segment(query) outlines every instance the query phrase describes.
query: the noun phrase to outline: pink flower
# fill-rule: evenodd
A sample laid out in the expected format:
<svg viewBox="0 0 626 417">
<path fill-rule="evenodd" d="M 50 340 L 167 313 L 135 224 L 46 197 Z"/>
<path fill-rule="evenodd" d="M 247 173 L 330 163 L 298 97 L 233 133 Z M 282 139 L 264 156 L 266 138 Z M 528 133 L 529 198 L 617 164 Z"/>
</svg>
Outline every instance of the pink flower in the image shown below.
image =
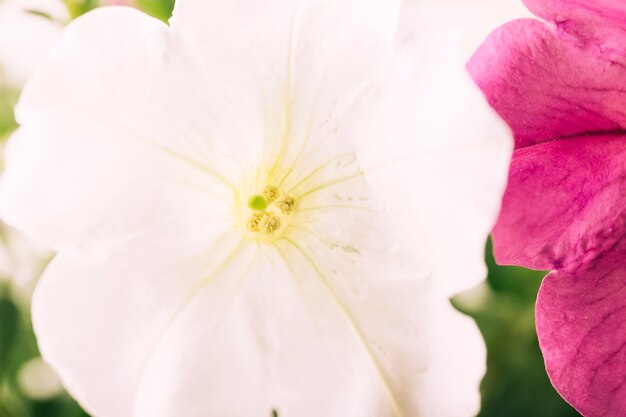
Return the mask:
<svg viewBox="0 0 626 417">
<path fill-rule="evenodd" d="M 548 371 L 553 383 L 565 399 L 587 417 L 616 417 L 626 415 L 626 0 L 524 0 L 529 10 L 548 22 L 526 19 L 510 22 L 494 32 L 470 61 L 468 68 L 492 105 L 509 124 L 515 134 L 515 149 L 501 215 L 493 232 L 496 258 L 499 263 L 553 271 L 546 277 L 537 300 L 537 328 Z"/>
</svg>

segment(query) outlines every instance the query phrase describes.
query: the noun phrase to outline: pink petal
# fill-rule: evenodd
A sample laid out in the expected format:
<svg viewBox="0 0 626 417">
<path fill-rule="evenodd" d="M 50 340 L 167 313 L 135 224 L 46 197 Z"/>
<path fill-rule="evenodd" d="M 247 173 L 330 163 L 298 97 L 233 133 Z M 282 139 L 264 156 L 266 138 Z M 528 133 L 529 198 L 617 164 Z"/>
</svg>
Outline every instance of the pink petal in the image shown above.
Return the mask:
<svg viewBox="0 0 626 417">
<path fill-rule="evenodd" d="M 626 254 L 626 238 L 616 248 L 575 272 L 552 272 L 544 281 L 537 301 L 537 327 L 541 345 L 549 375 L 562 396 L 585 416 L 622 417 L 626 415 L 626 279 L 626 265 L 624 261 Z"/>
<path fill-rule="evenodd" d="M 492 33 L 468 63 L 468 69 L 477 83 L 485 93 L 490 103 L 507 122 L 513 130 L 518 148 L 555 139 L 594 133 L 623 131 L 626 127 L 626 109 L 623 104 L 626 100 L 626 54 L 593 42 L 588 42 L 589 38 L 571 36 L 565 33 L 562 25 L 552 25 L 528 19 L 511 22 Z M 622 42 L 626 46 L 626 34 Z"/>
<path fill-rule="evenodd" d="M 548 21 L 556 23 L 563 30 L 582 37 L 586 37 L 606 43 L 611 38 L 611 42 L 617 50 L 623 51 L 626 46 L 623 42 L 619 43 L 620 37 L 624 37 L 626 18 L 626 2 L 619 0 L 523 0 L 527 7 L 536 15 Z"/>
<path fill-rule="evenodd" d="M 537 328 L 548 371 L 554 385 L 566 399 L 587 417 L 624 417 L 626 413 L 626 242 L 626 2 L 613 0 L 524 0 L 529 8 L 549 23 L 532 20 L 516 20 L 496 30 L 471 59 L 468 69 L 493 106 L 514 130 L 516 145 L 501 214 L 493 233 L 496 258 L 499 263 L 516 264 L 538 269 L 557 269 L 545 279 L 537 303 Z"/>
<path fill-rule="evenodd" d="M 550 269 L 573 268 L 592 259 L 615 243 L 626 231 L 622 214 L 626 206 L 626 184 L 624 180 L 626 173 L 626 135 L 600 135 L 547 142 L 515 150 L 509 174 L 509 183 L 504 196 L 502 210 L 496 226 L 493 231 L 496 259 L 499 263 L 521 265 L 536 269 Z"/>
</svg>

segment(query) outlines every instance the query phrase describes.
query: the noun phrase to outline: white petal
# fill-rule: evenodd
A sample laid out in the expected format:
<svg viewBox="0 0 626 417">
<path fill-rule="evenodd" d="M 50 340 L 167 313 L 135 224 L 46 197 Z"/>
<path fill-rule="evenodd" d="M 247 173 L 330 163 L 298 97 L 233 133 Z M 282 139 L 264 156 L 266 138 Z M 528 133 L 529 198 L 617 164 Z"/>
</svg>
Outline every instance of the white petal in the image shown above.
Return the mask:
<svg viewBox="0 0 626 417">
<path fill-rule="evenodd" d="M 361 254 L 349 253 L 342 248 L 330 249 L 314 254 L 305 249 L 314 241 L 303 241 L 304 249 L 282 241 L 277 250 L 269 246 L 261 246 L 247 273 L 216 288 L 209 288 L 180 316 L 156 349 L 144 376 L 136 407 L 136 416 L 164 417 L 178 414 L 191 417 L 213 415 L 227 416 L 270 415 L 273 408 L 281 415 L 390 417 L 419 415 L 422 375 L 428 363 L 427 333 L 423 333 L 424 281 L 395 274 L 390 278 L 379 275 L 380 267 L 390 272 L 387 264 L 379 265 L 380 256 L 364 250 Z M 352 260 L 361 261 L 357 267 Z"/>
<path fill-rule="evenodd" d="M 54 20 L 60 22 L 64 22 L 69 18 L 67 8 L 62 0 L 4 0 L 4 3 L 11 4 L 14 6 L 26 11 L 33 11 L 43 13 L 49 16 Z"/>
<path fill-rule="evenodd" d="M 250 96 L 262 95 L 258 102 L 264 111 L 270 134 L 263 137 L 270 151 L 264 154 L 265 161 L 277 158 L 286 162 L 279 170 L 289 170 L 290 162 L 324 143 L 343 116 L 371 85 L 371 81 L 380 74 L 382 62 L 390 52 L 394 37 L 402 1 L 358 0 L 334 0 L 312 1 L 275 0 L 262 2 L 246 0 L 223 1 L 215 0 L 178 0 L 171 21 L 173 29 L 197 40 L 196 50 L 205 53 L 207 61 L 219 60 L 221 66 L 227 66 Z"/>
<path fill-rule="evenodd" d="M 184 164 L 171 163 L 172 159 L 142 146 L 135 146 L 131 140 L 124 148 L 115 141 L 117 132 L 103 129 L 92 132 L 90 136 L 93 140 L 84 140 L 86 128 L 77 130 L 49 124 L 44 134 L 38 129 L 21 128 L 11 140 L 6 172 L 2 184 L 3 197 L 2 204 L 4 220 L 55 250 L 88 246 L 92 250 L 104 250 L 130 241 L 137 236 L 148 236 L 164 224 L 179 223 L 181 235 L 211 236 L 216 226 L 228 224 L 228 205 L 206 190 L 197 188 L 200 182 L 198 177 L 207 178 Z M 64 138 L 61 144 L 47 139 Z M 184 219 L 186 223 L 180 223 L 177 219 Z"/>
<path fill-rule="evenodd" d="M 474 382 L 474 391 L 482 371 L 480 339 L 464 339 L 473 326 L 464 322 L 458 332 L 458 313 L 440 308 L 441 296 L 431 300 L 430 274 L 414 265 L 400 242 L 394 241 L 385 216 L 375 210 L 376 204 L 363 207 L 368 188 L 361 177 L 344 188 L 319 190 L 304 199 L 284 240 L 277 241 L 275 247 L 250 242 L 231 256 L 238 232 L 205 253 L 206 268 L 199 268 L 198 262 L 175 261 L 199 250 L 202 241 L 181 245 L 177 224 L 152 245 L 138 249 L 134 241 L 120 249 L 120 253 L 97 260 L 65 254 L 55 260 L 36 296 L 35 322 L 44 356 L 58 369 L 70 391 L 96 415 L 185 416 L 270 414 L 273 408 L 283 415 L 388 417 L 427 415 L 429 410 L 447 410 L 449 406 L 440 396 L 447 391 L 444 378 L 453 369 Z M 341 197 L 337 202 L 343 208 L 318 206 L 319 200 L 335 194 Z M 444 358 L 458 346 L 471 347 L 456 359 Z M 470 415 L 477 404 L 464 398 L 464 415 Z M 113 394 L 118 401 L 107 401 Z"/>
<path fill-rule="evenodd" d="M 401 211 L 392 209 L 379 198 L 388 200 L 405 191 L 391 184 L 385 193 L 374 194 L 366 173 L 324 188 L 315 187 L 315 192 L 300 199 L 300 206 L 286 237 L 291 246 L 295 246 L 316 264 L 332 290 L 371 344 L 376 357 L 398 404 L 398 409 L 410 416 L 435 415 L 445 417 L 472 416 L 478 411 L 480 404 L 479 385 L 485 370 L 485 347 L 475 322 L 455 310 L 441 291 L 440 279 L 450 279 L 441 274 L 437 264 L 428 261 L 419 251 L 427 242 L 423 236 L 413 234 L 419 225 L 408 223 L 399 226 L 394 216 Z M 409 219 L 415 219 L 413 211 Z M 350 165 L 344 162 L 343 169 Z"/>
<path fill-rule="evenodd" d="M 3 179 L 2 213 L 6 221 L 58 250 L 66 246 L 79 246 L 90 242 L 100 245 L 122 240 L 162 223 L 168 218 L 196 213 L 199 223 L 223 218 L 235 188 L 221 174 L 239 169 L 222 155 L 227 150 L 216 150 L 203 132 L 196 131 L 194 120 L 205 121 L 201 113 L 211 111 L 201 103 L 211 95 L 197 85 L 201 73 L 183 46 L 178 48 L 164 24 L 129 8 L 103 8 L 77 20 L 68 30 L 39 75 L 28 84 L 18 107 L 17 118 L 23 126 L 8 144 L 6 173 Z M 217 118 L 215 125 L 218 130 L 222 119 Z"/>
<path fill-rule="evenodd" d="M 473 319 L 459 313 L 448 301 L 435 298 L 431 304 L 428 314 L 430 330 L 430 349 L 429 366 L 423 378 L 426 382 L 421 393 L 421 411 L 423 416 L 460 417 L 474 416 L 478 413 L 481 403 L 481 397 L 479 393 L 479 387 L 486 370 L 486 348 L 481 334 Z"/>
<path fill-rule="evenodd" d="M 534 17 L 521 0 L 405 0 L 401 28 L 402 36 L 424 36 L 423 32 L 430 33 L 434 30 L 455 40 L 455 49 L 460 53 L 459 57 L 462 62 L 466 62 L 486 38 L 489 33 L 499 26 L 515 18 Z"/>
<path fill-rule="evenodd" d="M 507 127 L 490 108 L 465 71 L 461 52 L 455 36 L 450 37 L 445 27 L 436 31 L 420 30 L 410 37 L 401 37 L 396 65 L 390 70 L 389 83 L 382 87 L 381 102 L 372 125 L 356 132 L 359 159 L 364 168 L 368 182 L 376 194 L 386 201 L 392 217 L 413 241 L 416 256 L 429 262 L 444 294 L 451 295 L 474 285 L 485 277 L 485 268 L 482 260 L 486 238 L 495 221 L 505 183 L 512 144 L 512 137 Z"/>
<path fill-rule="evenodd" d="M 431 272 L 412 263 L 408 251 L 387 226 L 387 217 L 376 209 L 376 204 L 367 204 L 367 186 L 361 177 L 341 187 L 316 191 L 300 200 L 300 206 L 284 238 L 276 241 L 275 248 L 262 245 L 247 272 L 238 281 L 207 289 L 177 320 L 160 342 L 145 373 L 136 408 L 136 416 L 169 416 L 176 412 L 189 416 L 271 414 L 273 408 L 281 415 L 391 417 L 438 415 L 443 417 L 470 416 L 479 408 L 478 384 L 484 372 L 484 348 L 475 324 L 452 309 L 447 300 L 432 290 Z M 318 205 L 325 197 L 332 197 L 334 205 Z M 454 405 L 449 402 L 451 391 L 455 396 Z M 453 374 L 455 383 L 447 381 Z"/>
<path fill-rule="evenodd" d="M 71 252 L 66 250 L 55 258 L 44 274 L 33 298 L 33 321 L 42 355 L 55 369 L 72 395 L 91 413 L 98 416 L 131 416 L 134 399 L 145 364 L 159 340 L 175 318 L 200 293 L 217 278 L 236 281 L 240 273 L 237 268 L 245 263 L 245 252 L 240 233 L 227 229 L 203 242 L 181 232 L 177 223 L 151 237 L 144 236 L 119 247 L 112 253 Z"/>
<path fill-rule="evenodd" d="M 66 18 L 61 1 L 52 0 L 48 1 L 36 0 L 25 1 L 21 0 L 6 0 L 0 3 L 0 84 L 5 83 L 14 88 L 19 88 L 34 74 L 44 57 L 61 35 L 62 27 L 60 23 L 51 21 L 44 17 L 29 13 L 30 10 L 46 13 L 62 21 Z"/>
</svg>

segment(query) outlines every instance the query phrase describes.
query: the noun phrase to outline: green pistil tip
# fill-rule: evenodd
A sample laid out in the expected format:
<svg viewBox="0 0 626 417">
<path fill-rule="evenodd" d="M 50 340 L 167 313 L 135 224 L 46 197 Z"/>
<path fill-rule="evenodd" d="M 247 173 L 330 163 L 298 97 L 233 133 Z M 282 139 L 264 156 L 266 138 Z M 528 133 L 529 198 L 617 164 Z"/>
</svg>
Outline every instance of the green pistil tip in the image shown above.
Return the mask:
<svg viewBox="0 0 626 417">
<path fill-rule="evenodd" d="M 264 196 L 260 195 L 257 194 L 250 197 L 248 201 L 248 207 L 253 210 L 256 211 L 263 211 L 267 209 L 268 205 L 267 201 Z"/>
</svg>

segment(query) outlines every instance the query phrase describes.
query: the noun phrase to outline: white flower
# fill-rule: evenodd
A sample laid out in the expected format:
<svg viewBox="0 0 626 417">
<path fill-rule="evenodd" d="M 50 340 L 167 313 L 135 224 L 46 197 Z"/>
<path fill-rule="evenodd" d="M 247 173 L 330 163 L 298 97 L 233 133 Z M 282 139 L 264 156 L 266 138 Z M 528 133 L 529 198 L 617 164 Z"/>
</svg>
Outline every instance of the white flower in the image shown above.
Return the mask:
<svg viewBox="0 0 626 417">
<path fill-rule="evenodd" d="M 30 306 L 30 302 L 34 288 L 46 264 L 51 257 L 50 252 L 46 249 L 25 236 L 17 230 L 0 223 L 0 285 L 4 282 L 10 285 L 13 301 L 27 308 Z"/>
<path fill-rule="evenodd" d="M 413 21 L 412 25 L 404 25 L 405 29 L 419 26 L 420 30 L 434 31 L 440 33 L 446 33 L 449 38 L 454 39 L 459 55 L 465 63 L 493 30 L 506 22 L 518 18 L 535 17 L 525 6 L 522 0 L 469 0 L 465 1 L 455 0 L 405 0 L 406 8 L 404 16 L 407 23 L 409 19 Z"/>
<path fill-rule="evenodd" d="M 19 88 L 35 71 L 48 51 L 61 35 L 63 27 L 61 23 L 68 19 L 67 12 L 61 0 L 0 0 L 0 86 L 4 83 L 14 88 Z"/>
<path fill-rule="evenodd" d="M 63 391 L 61 384 L 57 376 L 51 368 L 40 358 L 36 357 L 29 360 L 20 368 L 17 377 L 17 381 L 21 391 L 29 398 L 41 401 L 50 399 L 60 395 Z"/>
<path fill-rule="evenodd" d="M 497 212 L 510 150 L 510 137 L 464 73 L 462 61 L 443 36 L 396 28 L 402 1 L 346 0 L 179 0 L 169 27 L 130 8 L 102 8 L 74 21 L 42 70 L 28 85 L 16 112 L 21 127 L 11 140 L 1 203 L 5 221 L 48 243 L 57 252 L 34 297 L 34 323 L 43 355 L 59 373 L 67 388 L 93 415 L 101 417 L 241 416 L 358 417 L 471 416 L 479 407 L 478 384 L 484 370 L 484 347 L 474 323 L 453 310 L 446 297 L 483 279 L 483 244 Z"/>
</svg>

